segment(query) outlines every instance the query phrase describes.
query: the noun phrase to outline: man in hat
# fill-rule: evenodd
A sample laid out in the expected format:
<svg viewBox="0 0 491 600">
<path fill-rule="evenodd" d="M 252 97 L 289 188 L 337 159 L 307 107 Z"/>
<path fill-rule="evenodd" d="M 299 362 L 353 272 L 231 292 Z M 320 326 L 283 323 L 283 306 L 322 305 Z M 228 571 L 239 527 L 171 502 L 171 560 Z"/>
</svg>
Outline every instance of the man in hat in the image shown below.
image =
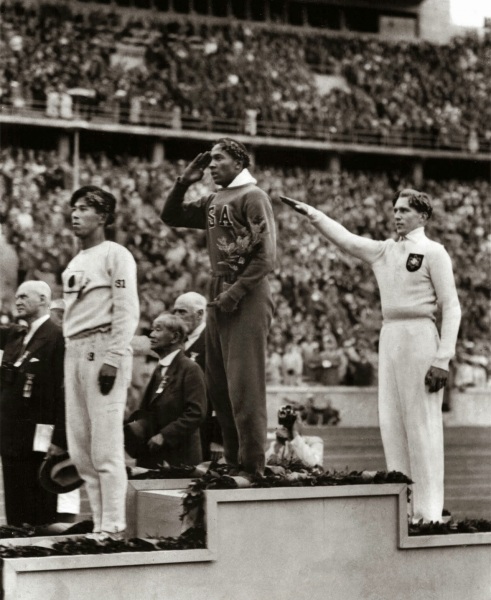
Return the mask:
<svg viewBox="0 0 491 600">
<path fill-rule="evenodd" d="M 63 327 L 66 344 L 65 370 L 67 426 L 67 436 L 69 453 L 80 475 L 84 479 L 92 511 L 94 525 L 93 538 L 102 540 L 110 537 L 121 538 L 126 527 L 125 516 L 125 503 L 127 480 L 125 465 L 123 433 L 123 419 L 132 361 L 130 343 L 138 324 L 139 310 L 135 261 L 129 251 L 122 246 L 106 239 L 106 230 L 114 221 L 116 201 L 112 194 L 96 186 L 86 186 L 74 191 L 70 201 L 72 211 L 71 220 L 74 233 L 80 242 L 81 249 L 68 265 L 62 276 L 64 298 L 66 306 Z"/>
<path fill-rule="evenodd" d="M 275 265 L 275 227 L 271 201 L 265 192 L 256 186 L 256 181 L 249 172 L 250 158 L 246 149 L 241 143 L 229 138 L 222 138 L 215 143 L 210 152 L 199 154 L 186 168 L 173 187 L 165 200 L 160 219 L 170 226 L 205 229 L 207 233 L 207 244 L 212 270 L 206 331 L 206 372 L 207 392 L 214 408 L 222 430 L 225 460 L 229 464 L 233 475 L 246 475 L 248 479 L 264 472 L 267 425 L 265 371 L 267 337 L 273 313 L 273 301 L 267 277 Z M 185 195 L 190 186 L 201 179 L 207 166 L 217 187 L 217 191 L 195 202 L 183 203 Z"/>
<path fill-rule="evenodd" d="M 460 306 L 455 286 L 451 260 L 444 247 L 426 237 L 424 227 L 433 213 L 429 195 L 412 189 L 402 189 L 393 200 L 393 212 L 398 240 L 376 241 L 353 234 L 320 211 L 304 203 L 286 198 L 281 199 L 299 213 L 305 215 L 324 237 L 344 251 L 367 262 L 374 272 L 379 286 L 384 321 L 379 342 L 379 420 L 387 468 L 405 473 L 414 481 L 411 511 L 413 521 L 442 521 L 444 472 L 442 407 L 443 389 L 447 381 L 449 360 L 453 358 L 461 316 Z M 441 338 L 434 324 L 438 305 L 442 310 Z"/>
<path fill-rule="evenodd" d="M 64 342 L 61 329 L 50 317 L 51 289 L 44 281 L 26 281 L 17 288 L 15 303 L 18 317 L 26 323 L 27 328 L 14 324 L 0 328 L 0 347 L 3 351 L 0 385 L 0 452 L 2 460 L 6 516 L 8 525 L 20 526 L 24 524 L 43 525 L 56 521 L 57 505 L 57 496 L 46 491 L 39 483 L 38 472 L 46 454 L 61 454 L 66 448 L 65 433 L 63 376 Z"/>
</svg>

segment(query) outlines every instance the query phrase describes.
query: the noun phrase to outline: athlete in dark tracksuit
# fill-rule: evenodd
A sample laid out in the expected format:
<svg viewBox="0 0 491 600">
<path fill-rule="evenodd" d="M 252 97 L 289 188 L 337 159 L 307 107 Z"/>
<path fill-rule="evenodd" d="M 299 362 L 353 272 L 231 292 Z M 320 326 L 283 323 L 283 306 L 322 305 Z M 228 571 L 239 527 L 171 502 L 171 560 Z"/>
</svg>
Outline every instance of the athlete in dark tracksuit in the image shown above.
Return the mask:
<svg viewBox="0 0 491 600">
<path fill-rule="evenodd" d="M 227 138 L 218 141 L 209 152 L 198 155 L 178 179 L 165 200 L 161 216 L 162 220 L 170 226 L 206 229 L 208 248 L 212 270 L 209 307 L 206 331 L 206 379 L 209 396 L 214 407 L 223 433 L 224 453 L 226 462 L 234 467 L 235 474 L 256 474 L 264 471 L 267 426 L 265 372 L 267 337 L 273 313 L 273 304 L 267 276 L 274 269 L 275 255 L 275 227 L 271 201 L 265 192 L 259 188 L 247 169 L 249 158 L 243 145 Z M 202 178 L 204 169 L 208 166 L 216 184 L 222 187 L 218 191 L 193 203 L 183 203 L 185 193 L 190 185 Z"/>
</svg>

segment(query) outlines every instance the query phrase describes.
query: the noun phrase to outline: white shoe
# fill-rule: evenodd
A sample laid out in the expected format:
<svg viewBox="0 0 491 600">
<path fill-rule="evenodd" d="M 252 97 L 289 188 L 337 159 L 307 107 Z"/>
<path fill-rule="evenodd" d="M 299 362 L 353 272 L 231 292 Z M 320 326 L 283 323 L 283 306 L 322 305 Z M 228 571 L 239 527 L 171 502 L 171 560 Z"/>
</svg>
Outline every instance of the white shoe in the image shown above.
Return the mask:
<svg viewBox="0 0 491 600">
<path fill-rule="evenodd" d="M 120 541 L 125 539 L 125 531 L 119 532 L 110 532 L 102 531 L 100 532 L 93 532 L 86 535 L 86 539 L 95 540 L 93 541 L 101 542 L 108 541 L 106 540 Z"/>
</svg>

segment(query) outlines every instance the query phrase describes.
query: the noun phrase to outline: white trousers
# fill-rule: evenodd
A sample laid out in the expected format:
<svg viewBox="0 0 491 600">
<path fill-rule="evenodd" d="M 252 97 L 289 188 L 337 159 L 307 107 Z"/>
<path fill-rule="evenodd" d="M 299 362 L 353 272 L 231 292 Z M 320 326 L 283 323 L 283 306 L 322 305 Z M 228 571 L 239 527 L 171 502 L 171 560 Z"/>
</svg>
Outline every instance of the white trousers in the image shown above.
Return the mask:
<svg viewBox="0 0 491 600">
<path fill-rule="evenodd" d="M 124 449 L 123 422 L 128 383 L 131 376 L 132 357 L 129 350 L 118 369 L 114 385 L 110 393 L 105 396 L 101 394 L 98 383 L 98 376 L 110 337 L 110 333 L 97 333 L 86 338 L 66 341 L 65 368 L 66 423 L 68 450 L 71 457 L 85 483 L 94 521 L 94 531 L 118 532 L 126 529 L 125 508 L 127 480 Z"/>
<path fill-rule="evenodd" d="M 429 319 L 410 319 L 385 323 L 381 330 L 379 350 L 379 422 L 388 471 L 397 470 L 413 479 L 411 515 L 414 520 L 441 521 L 443 505 L 444 481 L 443 427 L 442 412 L 443 389 L 436 393 L 429 393 L 424 381 L 426 373 L 436 353 L 439 340 L 435 324 Z"/>
</svg>

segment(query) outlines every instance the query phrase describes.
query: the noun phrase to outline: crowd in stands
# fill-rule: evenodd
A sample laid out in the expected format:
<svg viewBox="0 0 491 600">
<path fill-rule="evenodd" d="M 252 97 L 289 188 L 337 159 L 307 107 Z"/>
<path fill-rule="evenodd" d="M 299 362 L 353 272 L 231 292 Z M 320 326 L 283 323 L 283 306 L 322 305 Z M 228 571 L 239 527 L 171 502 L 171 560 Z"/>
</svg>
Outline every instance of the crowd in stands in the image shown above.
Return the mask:
<svg viewBox="0 0 491 600">
<path fill-rule="evenodd" d="M 328 385 L 371 385 L 376 383 L 378 331 L 382 320 L 376 282 L 368 266 L 330 246 L 297 214 L 284 208 L 278 198 L 282 193 L 310 203 L 342 222 L 353 232 L 380 240 L 392 235 L 392 199 L 396 187 L 410 183 L 401 178 L 395 183 L 394 173 L 350 171 L 337 172 L 257 166 L 253 169 L 260 186 L 273 198 L 278 234 L 278 262 L 271 279 L 277 309 L 269 341 L 268 382 L 296 385 L 306 382 Z M 138 279 L 142 311 L 140 330 L 147 333 L 153 318 L 171 305 L 180 293 L 191 290 L 206 294 L 209 269 L 204 233 L 167 227 L 158 219 L 162 199 L 184 167 L 182 161 L 154 164 L 137 157 L 110 158 L 103 154 L 81 157 L 79 185 L 92 184 L 107 187 L 119 199 L 115 238 L 132 252 L 138 265 Z M 52 152 L 7 148 L 0 151 L 0 214 L 4 273 L 10 262 L 15 274 L 13 288 L 24 279 L 45 279 L 54 289 L 54 297 L 60 296 L 61 273 L 76 250 L 69 223 L 69 199 L 72 188 L 72 167 Z M 429 236 L 444 244 L 452 257 L 463 312 L 457 364 L 466 366 L 455 374 L 455 385 L 463 388 L 489 381 L 491 325 L 489 310 L 490 291 L 489 268 L 491 237 L 487 226 L 491 217 L 491 184 L 485 180 L 463 181 L 425 181 L 424 188 L 433 196 L 435 211 L 429 226 Z M 189 191 L 197 197 L 212 189 L 211 180 L 206 177 Z M 11 319 L 11 299 L 5 298 L 1 318 Z"/>
<path fill-rule="evenodd" d="M 418 144 L 417 136 L 425 136 L 440 148 L 461 146 L 466 150 L 488 149 L 491 142 L 491 76 L 491 35 L 458 37 L 441 46 L 422 41 L 394 42 L 359 37 L 333 37 L 301 27 L 295 33 L 241 23 L 223 25 L 204 21 L 160 21 L 152 17 L 127 17 L 109 12 L 72 13 L 68 5 L 41 4 L 27 8 L 17 1 L 7 0 L 1 5 L 0 46 L 0 103 L 20 110 L 34 103 L 44 106 L 48 115 L 69 118 L 79 113 L 88 119 L 96 109 L 125 122 L 163 125 L 162 115 L 170 115 L 164 124 L 178 128 L 186 118 L 193 128 L 218 129 L 225 118 L 239 123 L 239 132 L 327 138 L 363 131 L 382 143 L 390 137 L 407 145 Z M 319 84 L 318 73 L 334 75 L 326 90 Z"/>
</svg>

